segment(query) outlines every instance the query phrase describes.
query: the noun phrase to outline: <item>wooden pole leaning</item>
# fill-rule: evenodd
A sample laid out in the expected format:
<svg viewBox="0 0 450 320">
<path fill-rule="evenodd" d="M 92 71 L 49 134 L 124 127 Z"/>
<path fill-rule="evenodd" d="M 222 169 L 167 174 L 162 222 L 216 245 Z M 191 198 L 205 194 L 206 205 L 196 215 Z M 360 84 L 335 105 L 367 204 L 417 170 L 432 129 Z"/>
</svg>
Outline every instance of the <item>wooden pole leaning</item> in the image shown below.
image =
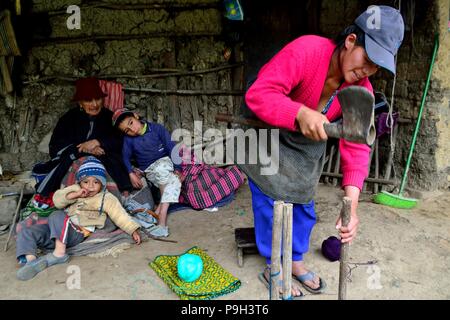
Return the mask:
<svg viewBox="0 0 450 320">
<path fill-rule="evenodd" d="M 21 189 L 21 190 L 15 213 L 13 217 L 13 219 L 10 226 L 10 229 L 7 240 L 5 244 L 4 251 L 6 252 L 8 249 L 8 247 L 11 237 L 15 230 L 16 224 L 18 219 L 18 215 L 20 211 L 21 204 L 23 197 L 25 186 L 24 184 Z"/>
<path fill-rule="evenodd" d="M 273 218 L 272 235 L 272 246 L 271 257 L 270 278 L 269 276 L 270 284 L 270 300 L 279 300 L 279 283 L 281 268 L 281 243 L 282 229 L 283 211 L 284 201 L 275 201 L 274 204 Z"/>
<path fill-rule="evenodd" d="M 347 288 L 348 266 L 349 243 L 341 243 L 340 260 L 339 285 L 338 300 L 346 300 L 347 294 Z M 344 197 L 342 203 L 343 203 L 340 215 L 341 216 L 342 226 L 347 227 L 350 221 L 350 216 L 352 200 L 348 197 Z"/>
</svg>

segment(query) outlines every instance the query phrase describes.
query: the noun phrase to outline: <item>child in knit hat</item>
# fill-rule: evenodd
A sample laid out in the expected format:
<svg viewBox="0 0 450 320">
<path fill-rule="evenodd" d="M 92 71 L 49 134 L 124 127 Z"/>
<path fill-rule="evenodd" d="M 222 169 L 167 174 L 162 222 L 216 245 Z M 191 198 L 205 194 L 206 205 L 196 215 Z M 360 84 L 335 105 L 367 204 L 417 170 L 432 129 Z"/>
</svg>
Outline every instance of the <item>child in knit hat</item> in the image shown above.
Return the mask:
<svg viewBox="0 0 450 320">
<path fill-rule="evenodd" d="M 17 271 L 17 279 L 22 280 L 29 280 L 46 268 L 56 264 L 66 263 L 69 259 L 66 248 L 76 246 L 97 229 L 103 229 L 108 216 L 113 223 L 133 237 L 136 244 L 140 244 L 141 240 L 139 232 L 139 225 L 131 219 L 117 198 L 106 190 L 106 170 L 100 161 L 94 157 L 88 157 L 82 164 L 77 173 L 77 184 L 72 185 L 56 191 L 53 197 L 53 201 L 58 210 L 52 213 L 48 219 L 48 224 L 37 224 L 24 228 L 17 234 L 16 255 L 19 260 L 26 258 L 26 264 Z M 46 255 L 38 258 L 36 252 L 38 248 L 54 250 Z"/>
</svg>

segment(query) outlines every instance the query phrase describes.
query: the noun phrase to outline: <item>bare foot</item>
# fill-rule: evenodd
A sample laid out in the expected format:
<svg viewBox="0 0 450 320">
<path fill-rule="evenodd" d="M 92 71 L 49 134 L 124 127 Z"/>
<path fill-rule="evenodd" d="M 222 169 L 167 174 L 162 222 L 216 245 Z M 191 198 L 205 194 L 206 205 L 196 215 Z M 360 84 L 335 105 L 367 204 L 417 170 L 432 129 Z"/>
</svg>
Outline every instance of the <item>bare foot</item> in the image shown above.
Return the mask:
<svg viewBox="0 0 450 320">
<path fill-rule="evenodd" d="M 158 204 L 158 205 L 155 211 L 154 211 L 159 217 L 161 209 L 161 204 Z"/>
<path fill-rule="evenodd" d="M 33 255 L 26 255 L 26 258 L 27 262 L 30 262 L 37 259 L 37 257 Z"/>
<path fill-rule="evenodd" d="M 292 266 L 292 274 L 296 276 L 300 276 L 304 275 L 310 271 L 305 267 L 305 266 L 303 261 L 293 261 Z M 320 279 L 316 274 L 315 277 L 311 280 L 304 281 L 304 284 L 308 286 L 312 289 L 318 289 L 320 286 Z"/>
</svg>

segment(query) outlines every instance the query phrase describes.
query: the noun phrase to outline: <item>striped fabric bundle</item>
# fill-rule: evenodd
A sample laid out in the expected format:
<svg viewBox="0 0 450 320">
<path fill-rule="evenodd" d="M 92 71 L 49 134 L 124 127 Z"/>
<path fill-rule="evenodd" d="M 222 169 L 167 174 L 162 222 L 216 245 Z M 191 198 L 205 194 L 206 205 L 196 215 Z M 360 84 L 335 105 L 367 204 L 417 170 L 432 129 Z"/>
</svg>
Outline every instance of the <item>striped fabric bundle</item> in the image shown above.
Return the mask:
<svg viewBox="0 0 450 320">
<path fill-rule="evenodd" d="M 202 163 L 198 163 L 195 158 L 195 154 L 192 150 L 190 160 L 186 160 L 185 153 L 189 152 L 187 148 L 182 147 L 180 152 L 183 160 L 182 167 L 182 173 L 183 183 L 180 196 L 180 202 L 188 204 L 195 209 L 202 209 L 212 207 L 221 200 L 234 192 L 244 183 L 245 179 L 244 175 L 237 166 L 233 165 L 226 168 L 219 168 Z"/>
<path fill-rule="evenodd" d="M 123 85 L 116 82 L 103 80 L 99 80 L 99 84 L 103 92 L 107 94 L 107 97 L 104 98 L 104 105 L 113 112 L 119 109 L 124 109 L 124 98 Z"/>
<path fill-rule="evenodd" d="M 9 10 L 5 10 L 0 13 L 0 95 L 4 96 L 9 93 L 13 91 L 13 86 L 11 78 L 14 60 L 14 56 L 20 56 L 21 54 L 18 46 L 16 40 L 14 31 L 11 23 L 10 14 Z"/>
</svg>

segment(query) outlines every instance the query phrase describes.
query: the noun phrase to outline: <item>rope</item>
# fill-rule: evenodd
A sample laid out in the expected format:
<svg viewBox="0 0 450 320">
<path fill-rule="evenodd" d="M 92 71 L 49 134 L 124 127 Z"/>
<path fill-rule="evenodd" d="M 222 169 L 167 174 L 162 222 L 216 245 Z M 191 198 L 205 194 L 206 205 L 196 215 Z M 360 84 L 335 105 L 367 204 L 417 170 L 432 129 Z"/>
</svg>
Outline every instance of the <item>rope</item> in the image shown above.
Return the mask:
<svg viewBox="0 0 450 320">
<path fill-rule="evenodd" d="M 265 268 L 267 269 L 265 270 L 269 270 L 269 300 L 272 300 L 272 277 L 278 276 L 281 272 L 282 271 L 280 271 L 276 273 L 272 273 L 271 270 L 270 266 Z M 292 294 L 288 297 L 289 298 L 284 299 L 283 295 L 281 300 L 293 300 L 293 298 Z M 292 290 L 291 292 L 292 293 Z"/>
<path fill-rule="evenodd" d="M 395 144 L 393 135 L 394 123 L 393 115 L 394 99 L 395 88 L 396 84 L 397 74 L 397 58 L 398 54 L 394 57 L 395 61 L 396 72 L 394 75 L 393 83 L 391 93 L 391 100 L 389 108 L 388 116 L 386 119 L 386 123 L 385 121 L 386 126 L 390 128 L 390 152 L 392 159 L 394 156 L 394 152 Z M 401 12 L 401 0 L 399 0 L 398 7 L 399 12 Z M 394 177 L 396 177 L 396 173 L 395 166 L 392 166 L 394 175 Z"/>
<path fill-rule="evenodd" d="M 265 268 L 267 269 L 265 270 L 269 270 L 269 300 L 272 300 L 272 277 L 277 276 L 279 275 L 281 271 L 280 271 L 276 273 L 272 273 L 271 270 L 270 266 L 269 266 Z"/>
</svg>

